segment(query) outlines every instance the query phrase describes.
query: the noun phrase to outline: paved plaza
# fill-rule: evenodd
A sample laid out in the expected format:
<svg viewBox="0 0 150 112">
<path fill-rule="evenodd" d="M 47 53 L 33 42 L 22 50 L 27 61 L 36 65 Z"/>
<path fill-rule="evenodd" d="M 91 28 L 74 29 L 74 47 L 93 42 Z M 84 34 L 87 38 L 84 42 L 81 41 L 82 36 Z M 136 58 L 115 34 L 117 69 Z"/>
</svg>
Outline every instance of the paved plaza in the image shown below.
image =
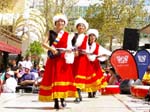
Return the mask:
<svg viewBox="0 0 150 112">
<path fill-rule="evenodd" d="M 137 99 L 133 97 L 130 95 L 119 95 L 121 94 L 113 95 L 101 95 L 98 93 L 96 97 L 97 98 L 87 98 L 87 93 L 82 93 L 83 97 L 83 101 L 81 103 L 77 104 L 76 104 L 73 102 L 74 98 L 70 98 L 66 99 L 67 105 L 67 107 L 63 109 L 57 110 L 54 109 L 53 107 L 54 103 L 52 102 L 46 102 L 46 103 L 38 101 L 38 94 L 24 93 L 13 94 L 9 94 L 3 93 L 0 97 L 0 112 L 58 112 L 56 111 L 62 112 L 150 112 L 150 105 L 142 99 Z"/>
</svg>

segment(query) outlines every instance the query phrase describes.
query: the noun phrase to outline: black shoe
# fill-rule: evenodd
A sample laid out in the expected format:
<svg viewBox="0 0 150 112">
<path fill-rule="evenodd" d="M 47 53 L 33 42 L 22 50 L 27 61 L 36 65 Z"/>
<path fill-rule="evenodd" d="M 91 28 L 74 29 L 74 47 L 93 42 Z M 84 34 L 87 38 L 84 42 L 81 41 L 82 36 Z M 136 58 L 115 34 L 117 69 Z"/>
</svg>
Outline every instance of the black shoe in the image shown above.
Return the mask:
<svg viewBox="0 0 150 112">
<path fill-rule="evenodd" d="M 81 101 L 82 101 L 81 91 L 78 87 L 77 89 L 77 93 L 78 91 L 79 98 L 77 98 L 73 101 L 78 103 Z"/>
<path fill-rule="evenodd" d="M 67 106 L 66 102 L 62 102 L 64 103 L 61 103 L 61 105 L 63 108 Z"/>
<path fill-rule="evenodd" d="M 54 109 L 59 109 L 59 103 L 58 99 L 54 99 L 54 104 L 55 102 L 54 107 Z"/>
<path fill-rule="evenodd" d="M 93 98 L 95 98 L 96 94 L 96 92 L 93 92 Z"/>
<path fill-rule="evenodd" d="M 92 98 L 92 93 L 90 92 L 88 92 L 88 98 Z"/>
<path fill-rule="evenodd" d="M 94 96 L 90 95 L 92 96 L 88 96 L 88 98 L 92 98 Z"/>
<path fill-rule="evenodd" d="M 79 101 L 82 101 L 82 97 L 78 98 L 81 100 Z"/>
<path fill-rule="evenodd" d="M 54 104 L 54 109 L 59 109 L 59 104 Z"/>
<path fill-rule="evenodd" d="M 77 98 L 73 101 L 76 103 L 80 103 L 81 100 L 78 98 Z"/>
<path fill-rule="evenodd" d="M 61 105 L 62 107 L 66 107 L 67 105 L 64 99 L 63 98 L 59 99 L 61 100 Z"/>
</svg>

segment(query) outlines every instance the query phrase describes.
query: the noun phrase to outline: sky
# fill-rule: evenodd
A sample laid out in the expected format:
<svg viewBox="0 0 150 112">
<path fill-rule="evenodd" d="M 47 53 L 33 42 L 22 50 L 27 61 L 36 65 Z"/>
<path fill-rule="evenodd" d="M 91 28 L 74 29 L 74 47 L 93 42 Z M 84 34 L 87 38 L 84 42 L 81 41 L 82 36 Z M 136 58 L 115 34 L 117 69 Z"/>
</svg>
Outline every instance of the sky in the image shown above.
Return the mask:
<svg viewBox="0 0 150 112">
<path fill-rule="evenodd" d="M 80 6 L 89 6 L 89 4 L 93 3 L 97 3 L 101 0 L 79 0 L 79 2 L 75 5 Z M 145 0 L 145 5 L 149 5 L 149 6 L 145 6 L 145 9 L 148 10 L 149 13 L 150 11 L 150 0 Z"/>
<path fill-rule="evenodd" d="M 149 4 L 150 6 L 150 0 L 145 0 L 145 4 Z"/>
<path fill-rule="evenodd" d="M 96 3 L 100 3 L 100 0 L 79 0 L 79 2 L 75 5 L 82 6 L 89 6 L 89 4 L 94 3 L 92 4 Z"/>
</svg>

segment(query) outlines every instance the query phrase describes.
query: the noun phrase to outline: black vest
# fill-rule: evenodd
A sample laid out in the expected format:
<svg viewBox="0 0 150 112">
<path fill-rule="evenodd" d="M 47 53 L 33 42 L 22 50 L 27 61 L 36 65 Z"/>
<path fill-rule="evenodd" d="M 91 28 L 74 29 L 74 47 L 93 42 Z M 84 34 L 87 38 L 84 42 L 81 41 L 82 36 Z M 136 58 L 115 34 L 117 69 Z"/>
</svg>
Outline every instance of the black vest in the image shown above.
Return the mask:
<svg viewBox="0 0 150 112">
<path fill-rule="evenodd" d="M 72 40 L 72 46 L 75 46 L 76 41 L 78 36 L 78 32 L 77 34 L 76 32 Z"/>
<path fill-rule="evenodd" d="M 51 46 L 56 38 L 58 34 L 52 30 L 50 30 L 49 33 L 49 45 Z"/>
</svg>

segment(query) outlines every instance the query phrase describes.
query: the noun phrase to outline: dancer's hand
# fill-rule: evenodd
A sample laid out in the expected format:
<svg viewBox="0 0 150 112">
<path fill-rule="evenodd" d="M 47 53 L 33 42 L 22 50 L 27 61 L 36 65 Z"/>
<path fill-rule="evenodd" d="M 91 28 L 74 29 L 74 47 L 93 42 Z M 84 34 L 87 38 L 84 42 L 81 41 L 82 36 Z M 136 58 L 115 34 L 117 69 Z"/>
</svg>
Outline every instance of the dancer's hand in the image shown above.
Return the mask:
<svg viewBox="0 0 150 112">
<path fill-rule="evenodd" d="M 55 49 L 53 50 L 52 51 L 53 55 L 57 55 L 58 53 L 59 52 Z"/>
<path fill-rule="evenodd" d="M 79 56 L 79 51 L 75 50 L 77 51 L 74 52 L 75 56 Z"/>
</svg>

